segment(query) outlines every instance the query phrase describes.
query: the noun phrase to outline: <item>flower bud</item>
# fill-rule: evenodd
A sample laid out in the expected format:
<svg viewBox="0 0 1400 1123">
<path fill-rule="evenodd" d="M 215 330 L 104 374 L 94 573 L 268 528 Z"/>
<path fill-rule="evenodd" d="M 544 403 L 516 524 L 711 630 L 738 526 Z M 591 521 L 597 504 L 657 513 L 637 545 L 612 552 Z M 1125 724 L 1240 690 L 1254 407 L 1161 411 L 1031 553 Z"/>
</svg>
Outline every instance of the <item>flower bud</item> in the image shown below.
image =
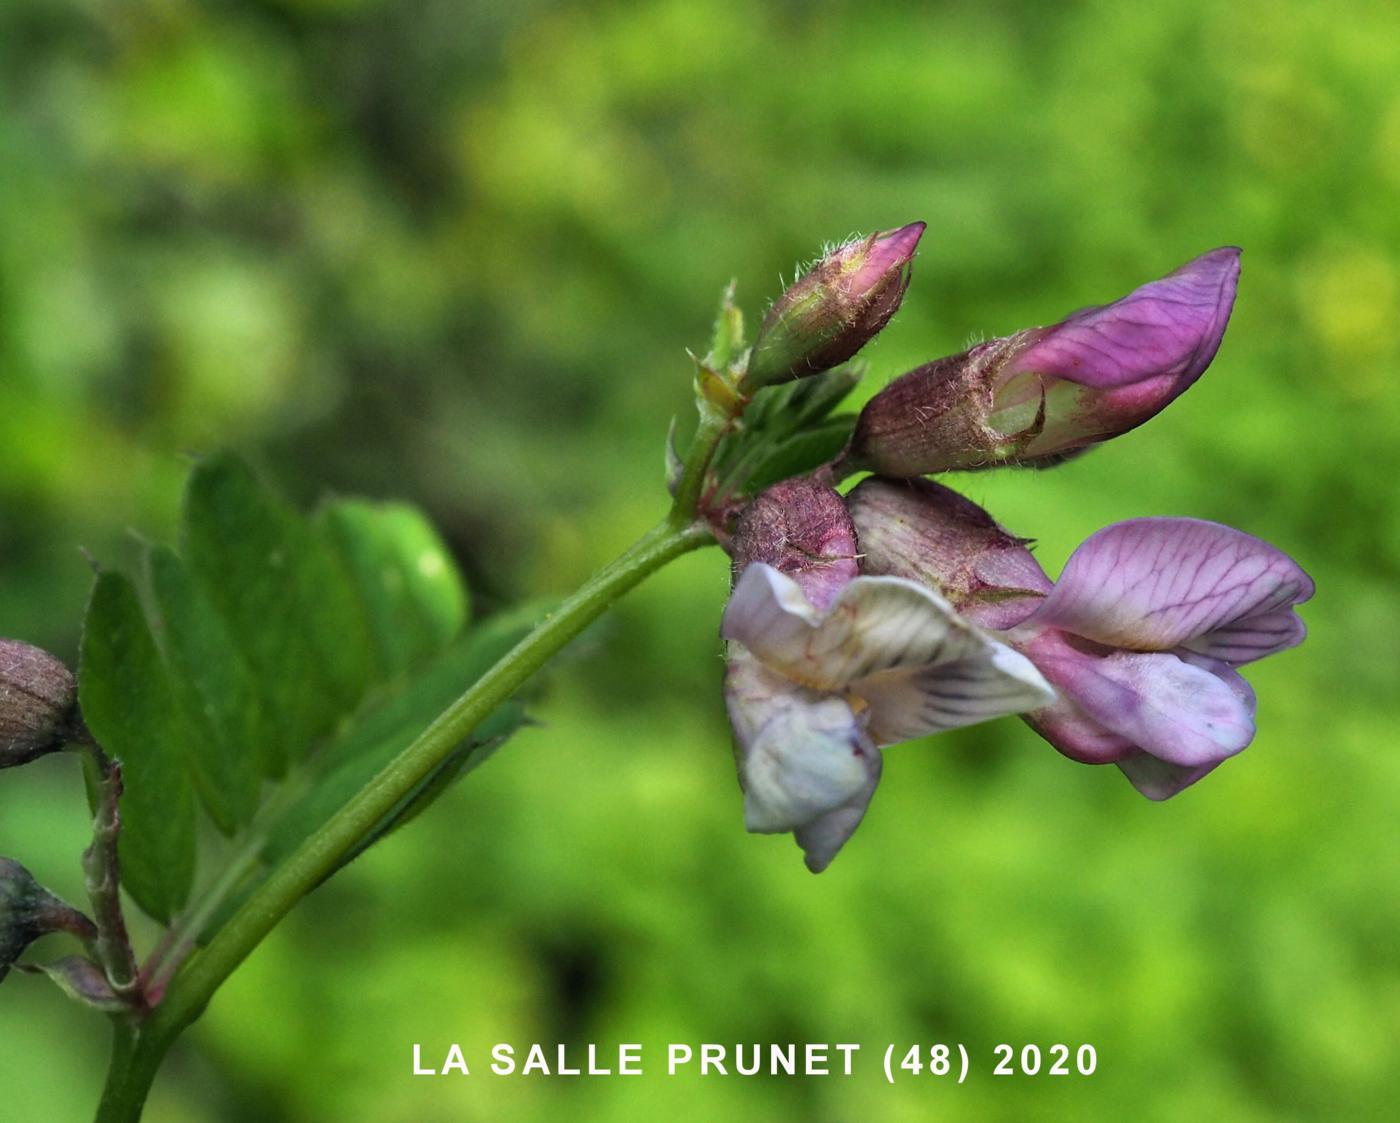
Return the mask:
<svg viewBox="0 0 1400 1123">
<path fill-rule="evenodd" d="M 19 641 L 0 639 L 0 768 L 21 765 L 60 748 L 69 737 L 74 716 L 76 689 L 73 675 L 62 663 L 44 651 Z"/>
<path fill-rule="evenodd" d="M 11 967 L 28 946 L 43 935 L 61 931 L 89 940 L 95 937 L 95 928 L 90 920 L 39 885 L 24 866 L 8 858 L 0 858 L 0 981 L 4 978 Z"/>
<path fill-rule="evenodd" d="M 923 479 L 893 480 L 871 476 L 851 491 L 846 500 L 859 539 L 864 573 L 909 578 L 938 591 L 964 617 L 984 628 L 1003 629 L 1013 627 L 1037 608 L 1052 585 L 1022 539 L 1007 532 L 981 507 L 942 485 Z"/>
<path fill-rule="evenodd" d="M 1239 270 L 1239 249 L 1227 247 L 1212 251 L 1109 305 L 1081 310 L 1052 327 L 1034 328 L 981 344 L 961 354 L 933 361 L 899 378 L 869 402 L 860 417 L 846 461 L 849 469 L 900 477 L 1013 463 L 1045 466 L 1144 423 L 1187 389 L 1209 365 L 1220 344 L 1233 304 Z"/>
<path fill-rule="evenodd" d="M 826 254 L 772 305 L 760 328 L 741 389 L 750 394 L 764 386 L 810 375 L 835 367 L 851 358 L 888 323 L 900 306 L 910 278 L 910 265 L 926 224 L 919 222 L 847 243 Z"/>
<path fill-rule="evenodd" d="M 854 526 L 840 495 L 829 486 L 798 477 L 775 485 L 762 492 L 740 515 L 731 545 L 735 583 L 749 563 L 764 563 L 795 580 L 812 605 L 821 611 L 828 607 L 842 588 L 858 574 L 857 550 Z"/>
</svg>

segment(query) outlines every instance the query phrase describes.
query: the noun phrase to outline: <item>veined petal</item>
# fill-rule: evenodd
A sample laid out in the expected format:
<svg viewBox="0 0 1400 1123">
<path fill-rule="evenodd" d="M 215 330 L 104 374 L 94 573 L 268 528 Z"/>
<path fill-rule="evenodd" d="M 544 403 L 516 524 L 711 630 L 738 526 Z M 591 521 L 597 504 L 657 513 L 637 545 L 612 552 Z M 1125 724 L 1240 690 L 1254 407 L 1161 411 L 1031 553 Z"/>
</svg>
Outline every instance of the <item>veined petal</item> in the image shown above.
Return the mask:
<svg viewBox="0 0 1400 1123">
<path fill-rule="evenodd" d="M 1081 310 L 1046 330 L 1011 362 L 1005 373 L 1008 377 L 1022 372 L 1048 375 L 1100 390 L 1125 386 L 1150 378 L 1165 378 L 1173 383 L 1173 396 L 1188 387 L 1207 367 L 1217 351 L 1233 305 L 1239 272 L 1239 249 L 1226 246 L 1204 254 L 1162 278 L 1141 287 L 1112 304 Z"/>
<path fill-rule="evenodd" d="M 998 642 L 986 637 L 981 648 L 956 658 L 917 667 L 883 671 L 862 679 L 852 686 L 852 693 L 869 705 L 866 730 L 876 745 L 887 745 L 1046 706 L 1055 700 L 1056 694 L 1030 660 Z"/>
<path fill-rule="evenodd" d="M 843 806 L 865 791 L 865 803 L 880 772 L 880 757 L 846 700 L 801 689 L 762 665 L 750 652 L 733 646 L 726 669 L 726 697 L 737 744 L 740 778 L 745 794 L 745 825 L 749 831 L 765 833 L 796 830 Z"/>
<path fill-rule="evenodd" d="M 1136 650 L 1165 651 L 1182 645 L 1238 664 L 1296 645 L 1306 632 L 1290 607 L 1311 598 L 1314 586 L 1307 574 L 1286 554 L 1262 540 L 1220 524 L 1185 518 L 1143 518 L 1117 523 L 1095 533 L 1073 552 L 1058 582 L 1025 626 L 1051 626 L 1104 644 Z"/>
<path fill-rule="evenodd" d="M 754 563 L 745 570 L 733 592 L 721 629 L 722 637 L 742 643 L 768 666 L 800 685 L 823 691 L 843 691 L 857 680 L 879 672 L 955 662 L 985 652 L 992 641 L 976 627 L 961 619 L 942 596 L 915 582 L 895 577 L 858 577 L 844 587 L 826 615 L 818 615 L 791 579 L 764 564 Z"/>
<path fill-rule="evenodd" d="M 1299 645 L 1306 638 L 1307 630 L 1303 620 L 1291 608 L 1252 615 L 1217 628 L 1184 644 L 1187 649 L 1238 666 Z"/>
<path fill-rule="evenodd" d="M 1110 732 L 1118 734 L 1142 750 L 1169 762 L 1193 767 L 1221 760 L 1245 748 L 1254 735 L 1253 714 L 1233 682 L 1171 654 L 1149 654 L 1121 651 L 1091 654 L 1062 645 L 1060 652 L 1036 651 L 1034 662 L 1061 694 L 1069 698 L 1084 714 Z"/>
</svg>

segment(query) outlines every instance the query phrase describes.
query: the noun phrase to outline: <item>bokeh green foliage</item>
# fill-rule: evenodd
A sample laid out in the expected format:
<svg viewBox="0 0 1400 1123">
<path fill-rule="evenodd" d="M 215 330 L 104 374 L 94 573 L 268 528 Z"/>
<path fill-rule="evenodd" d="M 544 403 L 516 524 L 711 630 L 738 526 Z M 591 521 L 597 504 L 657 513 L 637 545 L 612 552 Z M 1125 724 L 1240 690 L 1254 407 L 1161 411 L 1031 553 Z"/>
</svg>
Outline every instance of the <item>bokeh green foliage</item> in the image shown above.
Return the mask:
<svg viewBox="0 0 1400 1123">
<path fill-rule="evenodd" d="M 90 576 L 78 545 L 107 561 L 133 555 L 125 527 L 170 540 L 187 450 L 242 445 L 306 502 L 328 489 L 408 499 L 430 509 L 486 607 L 567 590 L 659 512 L 665 423 L 689 410 L 686 347 L 703 348 L 717 294 L 731 276 L 752 319 L 823 241 L 923 218 L 929 225 L 904 311 L 874 348 L 866 393 L 915 363 L 1118 295 L 1215 244 L 1245 247 L 1239 304 L 1216 364 L 1190 393 L 1145 427 L 1053 472 L 964 476 L 951 480 L 1029 537 L 1053 574 L 1075 544 L 1107 521 L 1145 514 L 1189 514 L 1237 525 L 1289 549 L 1318 580 L 1308 643 L 1249 672 L 1262 700 L 1256 745 L 1197 788 L 1160 807 L 1140 800 L 1113 771 L 1070 765 L 1013 720 L 894 750 L 868 822 L 829 872 L 811 878 L 789 840 L 744 836 L 719 696 L 716 627 L 727 578 L 717 553 L 688 558 L 635 594 L 558 675 L 533 727 L 438 806 L 308 899 L 217 999 L 157 1087 L 151 1119 L 774 1119 L 1367 1119 L 1400 1101 L 1400 861 L 1393 830 L 1400 787 L 1400 504 L 1400 207 L 1400 14 L 1387 2 L 789 4 L 711 0 L 457 5 L 426 0 L 268 0 L 212 7 L 185 0 L 12 0 L 0 9 L 0 630 L 73 656 Z M 965 1041 L 983 1063 L 967 1084 L 824 1080 L 414 1080 L 408 1050 L 536 1041 L 760 1041 Z M 17 1118 L 80 1119 L 94 1103 L 106 1028 L 25 978 L 0 995 L 0 1083 Z M 0 844 L 71 900 L 85 826 L 75 773 L 47 759 L 0 783 Z M 999 1041 L 1093 1041 L 1101 1061 L 1093 1079 L 993 1080 L 989 1049 Z"/>
</svg>

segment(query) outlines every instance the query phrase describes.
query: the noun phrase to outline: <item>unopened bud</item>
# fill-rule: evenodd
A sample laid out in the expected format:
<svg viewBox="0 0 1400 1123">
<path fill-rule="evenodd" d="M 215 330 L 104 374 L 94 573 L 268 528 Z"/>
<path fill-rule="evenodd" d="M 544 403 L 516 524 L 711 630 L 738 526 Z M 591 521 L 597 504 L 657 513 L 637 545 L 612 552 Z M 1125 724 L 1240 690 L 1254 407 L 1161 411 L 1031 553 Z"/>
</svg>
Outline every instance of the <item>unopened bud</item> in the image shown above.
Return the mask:
<svg viewBox="0 0 1400 1123">
<path fill-rule="evenodd" d="M 1083 310 L 1048 328 L 1034 328 L 981 344 L 963 353 L 929 363 L 897 379 L 868 403 L 858 422 L 845 467 L 899 478 L 1009 463 L 1048 466 L 1077 451 L 1127 431 L 1148 420 L 1193 384 L 1216 354 L 1233 305 L 1239 269 L 1239 249 L 1228 247 L 1214 250 L 1109 305 Z"/>
<path fill-rule="evenodd" d="M 743 391 L 750 394 L 764 386 L 810 375 L 832 368 L 851 358 L 888 323 L 900 306 L 910 278 L 910 265 L 926 224 L 920 222 L 853 241 L 827 253 L 774 303 L 760 327 L 743 383 Z"/>
<path fill-rule="evenodd" d="M 89 919 L 59 899 L 38 883 L 24 866 L 8 858 L 0 858 L 0 981 L 4 978 L 17 959 L 32 942 L 49 933 L 63 931 L 88 941 L 95 937 L 95 928 Z"/>
<path fill-rule="evenodd" d="M 944 486 L 923 479 L 893 480 L 871 477 L 859 484 L 846 498 L 861 546 L 863 571 L 869 574 L 902 577 L 919 582 L 941 593 L 961 615 L 984 628 L 1007 629 L 1020 622 L 1038 607 L 1052 585 L 1022 539 L 1007 532 L 980 506 Z"/>
<path fill-rule="evenodd" d="M 740 515 L 731 544 L 735 582 L 750 563 L 764 563 L 795 580 L 815 609 L 825 610 L 843 587 L 859 574 L 854 526 L 840 495 L 831 487 L 803 477 L 780 482 L 761 493 Z"/>
<path fill-rule="evenodd" d="M 71 734 L 76 695 L 76 685 L 72 674 L 60 661 L 36 647 L 14 640 L 0 639 L 0 768 L 23 764 L 62 747 Z"/>
</svg>

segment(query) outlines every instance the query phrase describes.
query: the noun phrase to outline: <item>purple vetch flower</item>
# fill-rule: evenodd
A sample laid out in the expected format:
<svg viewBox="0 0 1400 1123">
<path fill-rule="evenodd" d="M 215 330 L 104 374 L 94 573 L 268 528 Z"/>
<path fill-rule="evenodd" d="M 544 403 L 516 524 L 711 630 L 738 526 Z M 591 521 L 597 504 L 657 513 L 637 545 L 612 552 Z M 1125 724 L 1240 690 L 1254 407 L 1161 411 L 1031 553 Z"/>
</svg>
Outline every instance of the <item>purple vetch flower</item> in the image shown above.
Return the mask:
<svg viewBox="0 0 1400 1123">
<path fill-rule="evenodd" d="M 856 576 L 855 532 L 839 495 L 829 487 L 809 480 L 792 480 L 765 491 L 745 513 L 734 538 L 736 583 L 720 630 L 727 643 L 726 698 L 735 738 L 747 829 L 757 832 L 793 832 L 813 872 L 823 870 L 860 823 L 880 777 L 882 746 L 1048 704 L 1054 693 L 1028 660 L 957 615 L 944 598 L 916 582 L 900 578 Z"/>
<path fill-rule="evenodd" d="M 1029 552 L 966 499 L 930 481 L 900 482 L 865 480 L 848 499 L 869 572 L 904 573 L 944 590 L 961 612 L 1001 630 L 999 637 L 1030 658 L 1059 694 L 1056 702 L 1025 715 L 1028 722 L 1066 756 L 1087 763 L 1116 763 L 1138 790 L 1154 800 L 1171 797 L 1247 746 L 1254 735 L 1254 692 L 1234 668 L 1301 643 L 1306 629 L 1293 608 L 1311 597 L 1314 583 L 1290 557 L 1262 540 L 1219 524 L 1184 518 L 1149 518 L 1117 523 L 1091 536 L 1074 552 L 1057 583 L 1036 583 Z"/>
<path fill-rule="evenodd" d="M 1007 463 L 1045 465 L 1143 424 L 1191 386 L 1211 362 L 1219 346 L 1233 305 L 1239 271 L 1239 249 L 1225 246 L 1209 252 L 1108 305 L 1080 310 L 1054 326 L 1030 329 L 978 345 L 961 354 L 935 361 L 905 374 L 872 399 L 861 414 L 846 460 L 849 470 L 868 470 L 888 477 L 910 477 L 956 469 L 976 469 Z"/>
<path fill-rule="evenodd" d="M 888 323 L 898 309 L 909 284 L 913 256 L 926 224 L 918 222 L 851 241 L 827 253 L 775 301 L 762 323 L 748 363 L 743 389 L 750 394 L 760 387 L 829 370 L 851 358 Z"/>
</svg>

